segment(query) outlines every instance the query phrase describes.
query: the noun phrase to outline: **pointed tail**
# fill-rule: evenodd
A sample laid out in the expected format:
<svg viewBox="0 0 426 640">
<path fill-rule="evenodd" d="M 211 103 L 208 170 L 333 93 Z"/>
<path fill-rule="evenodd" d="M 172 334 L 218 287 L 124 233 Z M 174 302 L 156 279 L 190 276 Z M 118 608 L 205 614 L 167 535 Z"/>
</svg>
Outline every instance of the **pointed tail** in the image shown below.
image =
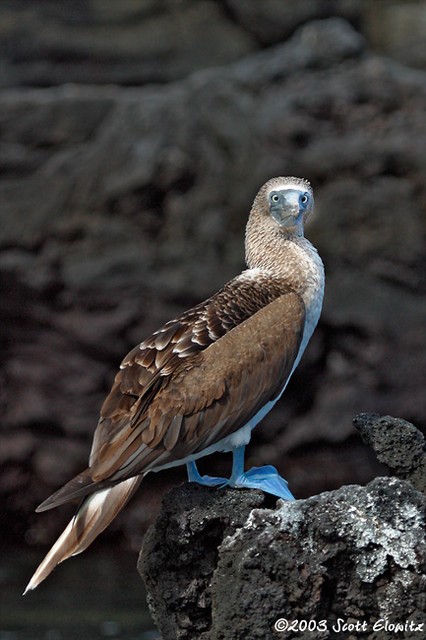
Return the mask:
<svg viewBox="0 0 426 640">
<path fill-rule="evenodd" d="M 52 571 L 57 565 L 71 556 L 79 554 L 87 548 L 101 532 L 105 529 L 133 495 L 142 480 L 142 476 L 137 476 L 126 480 L 112 487 L 99 490 L 85 498 L 77 512 L 61 535 L 48 553 L 35 572 L 25 590 L 24 594 L 36 588 Z"/>
</svg>

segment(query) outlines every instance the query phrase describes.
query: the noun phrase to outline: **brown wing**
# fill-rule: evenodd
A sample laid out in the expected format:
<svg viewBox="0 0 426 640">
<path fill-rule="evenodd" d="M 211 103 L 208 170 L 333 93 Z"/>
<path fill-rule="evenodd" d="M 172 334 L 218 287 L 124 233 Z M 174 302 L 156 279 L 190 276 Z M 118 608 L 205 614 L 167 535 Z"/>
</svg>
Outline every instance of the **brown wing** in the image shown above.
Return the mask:
<svg viewBox="0 0 426 640">
<path fill-rule="evenodd" d="M 265 297 L 265 287 L 255 282 L 245 283 L 243 296 L 239 283 L 237 299 L 234 280 L 218 295 L 164 327 L 125 359 L 110 395 L 104 403 L 101 420 L 95 435 L 91 458 L 90 476 L 97 482 L 105 480 L 116 481 L 142 473 L 200 451 L 244 426 L 265 403 L 277 395 L 291 372 L 302 339 L 304 320 L 304 306 L 300 296 L 292 292 L 283 293 L 283 288 L 278 286 Z M 276 298 L 269 302 L 267 296 Z"/>
<path fill-rule="evenodd" d="M 166 386 L 183 361 L 193 357 L 211 345 L 235 327 L 287 291 L 288 287 L 279 280 L 268 279 L 267 285 L 261 276 L 258 280 L 246 279 L 239 277 L 231 281 L 220 291 L 209 299 L 186 312 L 178 318 L 167 323 L 128 354 L 123 361 L 110 393 L 105 400 L 101 409 L 101 417 L 95 433 L 89 463 L 91 468 L 96 468 L 97 463 L 107 455 L 109 443 L 115 442 L 118 435 L 129 426 L 133 428 L 140 420 L 160 390 Z"/>
</svg>

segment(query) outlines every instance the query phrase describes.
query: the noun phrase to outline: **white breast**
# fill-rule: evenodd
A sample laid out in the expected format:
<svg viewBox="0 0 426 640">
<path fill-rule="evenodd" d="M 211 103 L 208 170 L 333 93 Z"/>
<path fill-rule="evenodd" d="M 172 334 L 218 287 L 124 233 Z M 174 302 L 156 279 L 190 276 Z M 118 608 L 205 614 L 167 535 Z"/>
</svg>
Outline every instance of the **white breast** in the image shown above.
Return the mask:
<svg viewBox="0 0 426 640">
<path fill-rule="evenodd" d="M 306 238 L 302 237 L 299 244 L 295 246 L 295 262 L 303 271 L 304 278 L 300 280 L 302 286 L 303 280 L 303 290 L 298 291 L 304 300 L 306 314 L 303 335 L 299 350 L 290 373 L 278 397 L 266 403 L 244 427 L 214 445 L 214 451 L 229 451 L 238 446 L 246 445 L 250 440 L 252 430 L 274 406 L 283 393 L 294 371 L 298 365 L 308 343 L 318 322 L 321 312 L 323 300 L 325 280 L 323 263 L 317 251 Z M 255 272 L 260 270 L 254 269 L 244 273 Z"/>
</svg>

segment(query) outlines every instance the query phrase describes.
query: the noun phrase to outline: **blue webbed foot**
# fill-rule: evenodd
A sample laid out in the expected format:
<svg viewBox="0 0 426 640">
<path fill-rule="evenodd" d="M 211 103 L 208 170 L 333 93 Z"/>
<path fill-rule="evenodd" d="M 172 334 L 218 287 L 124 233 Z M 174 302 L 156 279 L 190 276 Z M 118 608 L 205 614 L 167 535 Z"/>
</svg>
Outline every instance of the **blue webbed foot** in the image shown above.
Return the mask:
<svg viewBox="0 0 426 640">
<path fill-rule="evenodd" d="M 279 475 L 275 467 L 269 465 L 261 467 L 255 467 L 243 473 L 234 479 L 229 481 L 230 486 L 250 488 L 259 489 L 265 492 L 286 500 L 295 500 L 295 498 L 289 489 L 287 481 Z"/>
<path fill-rule="evenodd" d="M 202 476 L 200 475 L 194 461 L 186 463 L 187 468 L 188 478 L 188 482 L 195 482 L 198 484 L 205 486 L 211 486 L 222 487 L 228 484 L 228 479 L 219 477 L 214 477 L 206 475 Z"/>
<path fill-rule="evenodd" d="M 234 456 L 232 476 L 228 479 L 219 477 L 205 476 L 200 475 L 194 461 L 187 463 L 188 480 L 204 486 L 217 487 L 229 486 L 235 488 L 250 488 L 259 489 L 265 492 L 286 500 L 296 500 L 288 488 L 288 482 L 281 477 L 273 466 L 269 465 L 261 467 L 255 467 L 244 473 L 244 447 L 239 447 L 234 450 Z"/>
<path fill-rule="evenodd" d="M 261 467 L 255 467 L 244 473 L 244 445 L 233 449 L 233 468 L 231 477 L 228 484 L 234 487 L 241 487 L 259 489 L 265 492 L 286 500 L 296 500 L 288 488 L 288 484 L 286 480 L 281 477 L 273 466 L 269 465 Z"/>
</svg>

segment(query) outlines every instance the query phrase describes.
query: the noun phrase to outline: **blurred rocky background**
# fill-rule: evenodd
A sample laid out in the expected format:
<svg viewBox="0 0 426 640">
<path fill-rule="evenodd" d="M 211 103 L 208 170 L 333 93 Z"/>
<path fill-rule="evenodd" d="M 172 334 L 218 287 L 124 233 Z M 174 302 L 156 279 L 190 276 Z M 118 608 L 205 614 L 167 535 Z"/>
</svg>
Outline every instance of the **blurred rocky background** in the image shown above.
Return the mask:
<svg viewBox="0 0 426 640">
<path fill-rule="evenodd" d="M 304 497 L 349 483 L 365 483 L 384 471 L 351 425 L 353 415 L 363 410 L 400 416 L 421 427 L 426 424 L 426 2 L 402 0 L 132 0 L 2 0 L 0 7 L 0 341 L 1 347 L 0 538 L 50 544 L 72 508 L 35 516 L 35 505 L 85 466 L 100 406 L 124 354 L 162 323 L 213 292 L 243 267 L 243 235 L 249 209 L 260 184 L 276 174 L 308 177 L 315 189 L 317 209 L 306 235 L 317 245 L 326 265 L 327 289 L 323 315 L 312 343 L 279 405 L 255 432 L 248 454 L 249 465 L 274 463 L 287 478 L 296 496 Z M 137 548 L 142 534 L 156 514 L 163 491 L 186 478 L 182 469 L 149 476 L 130 505 L 103 537 L 104 541 L 120 535 Z M 206 459 L 200 469 L 224 474 L 230 461 L 223 455 Z"/>
</svg>

